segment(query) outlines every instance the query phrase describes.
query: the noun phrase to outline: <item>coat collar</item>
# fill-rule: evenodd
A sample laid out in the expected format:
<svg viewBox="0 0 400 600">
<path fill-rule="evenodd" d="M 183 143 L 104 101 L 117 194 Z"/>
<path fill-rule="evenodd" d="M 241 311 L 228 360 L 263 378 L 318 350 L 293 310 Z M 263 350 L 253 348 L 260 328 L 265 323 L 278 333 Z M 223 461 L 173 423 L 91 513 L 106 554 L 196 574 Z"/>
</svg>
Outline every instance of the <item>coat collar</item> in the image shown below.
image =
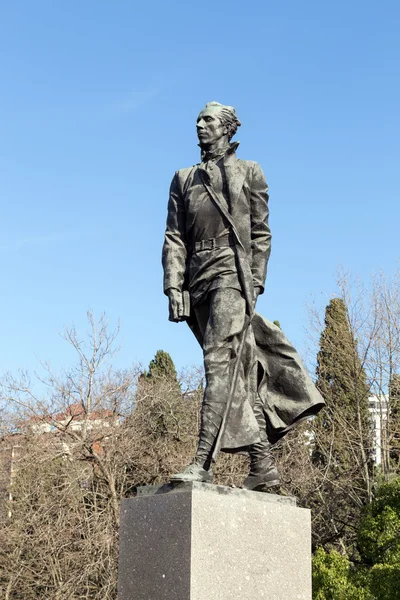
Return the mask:
<svg viewBox="0 0 400 600">
<path fill-rule="evenodd" d="M 236 151 L 239 145 L 239 142 L 234 142 L 229 144 L 222 155 L 226 174 L 227 187 L 228 187 L 231 206 L 233 208 L 241 192 L 247 171 L 247 168 L 245 163 L 237 159 L 236 155 Z M 209 182 L 209 175 L 205 169 L 200 165 L 199 167 L 202 172 L 202 176 L 206 178 Z M 207 161 L 205 154 L 202 154 L 203 158 L 203 163 Z M 210 155 L 207 160 L 212 160 Z"/>
<path fill-rule="evenodd" d="M 213 152 L 209 152 L 206 150 L 201 149 L 201 161 L 204 162 L 218 158 L 224 157 L 225 161 L 231 157 L 234 156 L 237 149 L 240 143 L 241 142 L 234 142 L 232 143 L 228 143 L 228 145 L 221 148 L 217 149 Z"/>
</svg>

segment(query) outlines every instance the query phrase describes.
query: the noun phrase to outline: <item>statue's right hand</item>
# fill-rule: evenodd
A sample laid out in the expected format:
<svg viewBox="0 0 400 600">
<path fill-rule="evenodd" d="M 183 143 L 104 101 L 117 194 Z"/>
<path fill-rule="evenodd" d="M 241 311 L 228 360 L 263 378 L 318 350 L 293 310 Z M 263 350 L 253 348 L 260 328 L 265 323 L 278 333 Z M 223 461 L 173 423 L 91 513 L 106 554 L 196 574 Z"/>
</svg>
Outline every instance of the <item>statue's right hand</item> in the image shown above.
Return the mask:
<svg viewBox="0 0 400 600">
<path fill-rule="evenodd" d="M 169 303 L 169 320 L 175 322 L 179 322 L 182 320 L 183 308 L 182 293 L 178 290 L 174 288 L 170 288 L 167 293 L 168 293 Z"/>
</svg>

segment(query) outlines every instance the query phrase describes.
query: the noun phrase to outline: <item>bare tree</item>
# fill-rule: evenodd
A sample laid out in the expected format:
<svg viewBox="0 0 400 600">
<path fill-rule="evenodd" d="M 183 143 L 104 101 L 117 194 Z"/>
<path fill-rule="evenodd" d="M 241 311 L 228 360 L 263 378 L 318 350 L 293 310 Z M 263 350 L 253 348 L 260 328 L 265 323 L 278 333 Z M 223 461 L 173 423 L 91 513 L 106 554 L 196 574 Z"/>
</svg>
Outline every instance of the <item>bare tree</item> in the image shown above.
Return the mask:
<svg viewBox="0 0 400 600">
<path fill-rule="evenodd" d="M 115 598 L 117 542 L 120 499 L 125 490 L 121 476 L 122 450 L 116 443 L 127 430 L 123 423 L 133 409 L 139 368 L 114 372 L 109 363 L 115 352 L 115 341 L 119 330 L 109 332 L 104 314 L 98 321 L 88 312 L 89 333 L 85 340 L 80 340 L 74 327 L 65 331 L 63 337 L 75 350 L 77 361 L 69 370 L 59 375 L 52 370 L 49 364 L 44 364 L 45 376 L 39 376 L 39 392 L 35 391 L 28 375 L 22 372 L 17 378 L 9 374 L 2 381 L 2 403 L 14 416 L 15 426 L 19 427 L 21 452 L 14 466 L 15 475 L 9 483 L 13 500 L 2 513 L 11 513 L 11 519 L 4 523 L 0 533 L 4 542 L 0 557 L 2 565 L 1 582 L 5 598 Z"/>
<path fill-rule="evenodd" d="M 379 441 L 381 453 L 381 469 L 385 480 L 389 480 L 392 474 L 399 469 L 398 462 L 391 459 L 394 450 L 398 455 L 399 449 L 400 419 L 398 407 L 398 394 L 396 385 L 400 372 L 400 272 L 398 268 L 391 277 L 387 277 L 381 272 L 374 276 L 372 283 L 371 303 L 376 324 L 376 328 L 367 355 L 367 368 L 371 383 L 371 388 L 375 398 L 375 403 L 379 409 L 378 425 L 380 429 Z"/>
<path fill-rule="evenodd" d="M 27 373 L 9 374 L 3 379 L 1 400 L 14 419 L 14 429 L 18 429 L 19 452 L 14 461 L 14 475 L 8 486 L 14 500 L 3 503 L 4 520 L 0 525 L 0 596 L 10 600 L 111 600 L 116 598 L 119 510 L 121 498 L 135 494 L 137 486 L 167 482 L 195 453 L 202 388 L 203 372 L 198 369 L 187 369 L 180 377 L 144 376 L 140 365 L 126 370 L 114 370 L 111 365 L 118 330 L 109 333 L 104 315 L 98 321 L 88 312 L 89 334 L 81 339 L 74 328 L 65 330 L 63 337 L 75 350 L 76 362 L 67 370 L 58 375 L 48 363 L 44 365 L 45 376 L 39 376 L 36 388 Z M 217 468 L 217 482 L 237 485 L 244 475 L 245 463 L 241 457 L 222 457 Z"/>
</svg>

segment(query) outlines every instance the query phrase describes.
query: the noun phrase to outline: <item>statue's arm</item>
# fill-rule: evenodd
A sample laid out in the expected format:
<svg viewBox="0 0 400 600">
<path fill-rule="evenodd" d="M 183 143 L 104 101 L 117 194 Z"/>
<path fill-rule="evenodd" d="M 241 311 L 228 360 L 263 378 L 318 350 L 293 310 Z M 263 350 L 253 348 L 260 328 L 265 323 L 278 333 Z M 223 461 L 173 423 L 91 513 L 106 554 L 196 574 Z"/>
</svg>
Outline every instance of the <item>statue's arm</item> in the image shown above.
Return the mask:
<svg viewBox="0 0 400 600">
<path fill-rule="evenodd" d="M 268 186 L 262 170 L 258 163 L 253 163 L 253 174 L 251 188 L 250 206 L 251 214 L 251 236 L 252 258 L 251 268 L 253 277 L 253 284 L 258 293 L 263 293 L 267 269 L 267 265 L 271 249 L 271 234 L 268 222 L 269 213 L 268 204 Z"/>
<path fill-rule="evenodd" d="M 164 293 L 170 295 L 168 291 L 173 288 L 181 292 L 183 287 L 185 277 L 187 254 L 186 242 L 185 211 L 179 177 L 178 173 L 176 173 L 171 183 L 168 206 L 168 210 L 165 236 L 162 253 L 162 261 L 164 272 Z"/>
</svg>

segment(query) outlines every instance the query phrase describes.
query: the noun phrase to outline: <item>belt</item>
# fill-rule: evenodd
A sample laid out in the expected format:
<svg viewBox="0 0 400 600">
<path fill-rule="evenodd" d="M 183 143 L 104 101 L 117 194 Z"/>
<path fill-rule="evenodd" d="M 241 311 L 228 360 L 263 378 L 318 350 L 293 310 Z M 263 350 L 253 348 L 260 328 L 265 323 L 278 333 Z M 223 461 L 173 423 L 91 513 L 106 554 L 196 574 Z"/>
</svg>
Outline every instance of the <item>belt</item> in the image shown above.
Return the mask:
<svg viewBox="0 0 400 600">
<path fill-rule="evenodd" d="M 212 250 L 218 248 L 226 247 L 230 247 L 234 246 L 234 236 L 230 233 L 224 235 L 217 238 L 213 238 L 206 240 L 202 240 L 195 243 L 193 252 L 197 252 L 205 250 Z"/>
</svg>

